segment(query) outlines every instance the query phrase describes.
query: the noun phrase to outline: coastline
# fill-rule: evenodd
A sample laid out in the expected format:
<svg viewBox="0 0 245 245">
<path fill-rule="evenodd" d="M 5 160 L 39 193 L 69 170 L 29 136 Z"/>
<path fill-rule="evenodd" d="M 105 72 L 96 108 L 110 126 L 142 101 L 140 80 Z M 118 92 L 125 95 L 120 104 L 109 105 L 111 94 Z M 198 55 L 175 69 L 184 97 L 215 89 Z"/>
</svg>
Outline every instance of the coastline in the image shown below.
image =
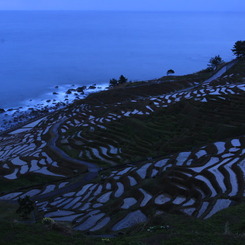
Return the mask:
<svg viewBox="0 0 245 245">
<path fill-rule="evenodd" d="M 61 109 L 62 109 L 76 101 L 86 98 L 89 94 L 105 90 L 108 88 L 108 84 L 95 84 L 84 86 L 71 84 L 66 84 L 68 85 L 56 86 L 54 87 L 52 92 L 48 92 L 42 95 L 40 98 L 30 99 L 23 101 L 19 107 L 13 107 L 9 108 L 7 107 L 3 107 L 4 112 L 0 113 L 0 135 L 9 132 L 18 128 L 26 124 L 30 123 Z"/>
</svg>

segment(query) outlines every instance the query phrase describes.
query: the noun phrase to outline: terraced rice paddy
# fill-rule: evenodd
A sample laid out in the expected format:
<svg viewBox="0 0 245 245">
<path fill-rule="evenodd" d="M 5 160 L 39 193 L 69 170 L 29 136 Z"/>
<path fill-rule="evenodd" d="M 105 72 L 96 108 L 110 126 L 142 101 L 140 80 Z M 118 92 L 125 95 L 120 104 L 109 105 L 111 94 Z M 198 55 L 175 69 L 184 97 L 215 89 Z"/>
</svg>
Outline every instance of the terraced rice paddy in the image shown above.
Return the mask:
<svg viewBox="0 0 245 245">
<path fill-rule="evenodd" d="M 74 121 L 67 120 L 62 128 L 62 133 L 60 142 L 62 148 L 68 153 L 72 151 L 75 156 L 81 159 L 88 161 L 96 162 L 100 161 L 105 164 L 113 165 L 141 161 L 145 159 L 149 156 L 154 157 L 171 154 L 183 149 L 183 142 L 186 146 L 186 149 L 219 139 L 223 139 L 233 135 L 235 131 L 239 128 L 238 135 L 245 132 L 244 121 L 245 100 L 243 99 L 245 87 L 242 85 L 235 86 L 231 85 L 226 87 L 200 89 L 189 92 L 184 92 L 150 98 L 131 103 L 126 103 L 128 108 L 133 108 L 129 111 L 125 111 L 125 105 L 115 105 L 108 114 L 103 117 L 90 116 L 86 122 L 85 120 L 83 125 L 78 125 L 74 134 Z M 96 110 L 104 110 L 103 107 Z M 197 94 L 201 96 L 196 98 Z"/>
<path fill-rule="evenodd" d="M 28 175 L 49 176 L 54 181 L 45 184 L 37 183 L 33 186 L 21 186 L 15 190 L 2 192 L 0 196 L 1 200 L 17 200 L 28 195 L 36 202 L 36 209 L 40 216 L 52 218 L 57 221 L 70 222 L 75 230 L 94 232 L 116 232 L 120 230 L 148 220 L 151 216 L 162 215 L 166 212 L 192 216 L 204 219 L 208 218 L 223 209 L 240 202 L 244 196 L 245 146 L 245 116 L 245 87 L 244 83 L 231 83 L 232 75 L 227 83 L 225 78 L 218 84 L 214 82 L 196 85 L 177 92 L 166 93 L 159 91 L 159 95 L 152 95 L 150 90 L 148 96 L 126 99 L 114 104 L 108 103 L 94 103 L 84 100 L 45 118 L 28 130 L 1 137 L 0 150 L 0 170 L 2 181 L 14 182 Z"/>
</svg>

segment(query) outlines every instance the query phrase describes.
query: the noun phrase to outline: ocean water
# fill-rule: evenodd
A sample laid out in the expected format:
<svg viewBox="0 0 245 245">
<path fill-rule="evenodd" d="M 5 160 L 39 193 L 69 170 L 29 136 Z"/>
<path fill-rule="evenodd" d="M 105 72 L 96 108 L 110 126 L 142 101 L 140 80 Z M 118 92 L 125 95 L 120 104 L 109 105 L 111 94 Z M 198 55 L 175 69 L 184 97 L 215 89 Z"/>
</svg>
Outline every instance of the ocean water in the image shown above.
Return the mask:
<svg viewBox="0 0 245 245">
<path fill-rule="evenodd" d="M 39 97 L 51 90 L 57 85 L 74 84 L 86 85 L 95 83 L 100 84 L 108 83 L 111 78 L 117 78 L 122 74 L 132 81 L 152 79 L 165 75 L 168 69 L 174 69 L 177 75 L 191 73 L 206 67 L 210 58 L 219 54 L 224 60 L 228 61 L 234 58 L 231 49 L 236 41 L 245 39 L 242 28 L 245 24 L 245 17 L 244 13 L 227 12 L 223 13 L 196 12 L 97 12 L 75 11 L 0 11 L 0 108 L 20 105 L 22 101 Z"/>
</svg>

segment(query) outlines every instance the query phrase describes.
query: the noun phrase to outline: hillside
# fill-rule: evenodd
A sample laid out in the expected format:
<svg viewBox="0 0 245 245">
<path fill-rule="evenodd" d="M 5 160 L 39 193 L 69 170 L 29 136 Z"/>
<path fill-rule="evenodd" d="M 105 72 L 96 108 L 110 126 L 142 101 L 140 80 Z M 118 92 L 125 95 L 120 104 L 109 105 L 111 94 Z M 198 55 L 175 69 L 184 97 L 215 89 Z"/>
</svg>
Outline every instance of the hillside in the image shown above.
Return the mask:
<svg viewBox="0 0 245 245">
<path fill-rule="evenodd" d="M 131 83 L 126 86 L 92 94 L 86 98 L 43 118 L 31 128 L 21 128 L 0 137 L 0 199 L 2 208 L 9 201 L 15 207 L 18 199 L 29 195 L 35 206 L 33 220 L 40 222 L 43 217 L 50 217 L 58 223 L 64 222 L 75 231 L 79 231 L 76 242 L 85 239 L 88 244 L 111 242 L 121 244 L 128 244 L 130 237 L 142 243 L 161 244 L 149 235 L 151 231 L 160 239 L 167 239 L 170 244 L 178 244 L 193 236 L 193 244 L 201 244 L 196 234 L 214 239 L 213 234 L 208 232 L 209 226 L 217 235 L 217 244 L 222 244 L 228 235 L 230 244 L 238 244 L 244 237 L 244 212 L 245 132 L 245 60 L 239 60 L 220 68 L 228 70 L 218 78 L 206 80 L 214 74 L 205 71 L 185 76 L 171 76 L 145 82 Z M 106 240 L 78 237 L 82 234 L 108 234 L 113 235 L 124 234 L 125 243 L 119 240 L 112 241 L 112 236 Z M 142 233 L 142 237 L 138 237 L 131 232 L 132 226 L 135 231 Z M 237 209 L 242 214 L 239 222 L 234 222 L 234 217 L 238 218 Z M 45 231 L 44 227 L 39 224 L 35 229 Z M 181 230 L 178 222 L 187 227 Z M 174 243 L 175 236 L 184 237 L 179 239 Z M 223 216 L 218 213 L 223 211 Z M 188 234 L 187 229 L 192 229 Z"/>
</svg>

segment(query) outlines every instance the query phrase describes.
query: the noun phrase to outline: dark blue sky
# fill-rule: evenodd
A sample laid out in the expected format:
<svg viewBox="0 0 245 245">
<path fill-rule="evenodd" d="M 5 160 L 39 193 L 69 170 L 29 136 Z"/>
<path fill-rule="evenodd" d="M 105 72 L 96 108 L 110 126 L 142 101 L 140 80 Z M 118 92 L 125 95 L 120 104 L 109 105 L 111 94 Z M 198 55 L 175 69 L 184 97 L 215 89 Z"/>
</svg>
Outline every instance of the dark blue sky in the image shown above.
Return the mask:
<svg viewBox="0 0 245 245">
<path fill-rule="evenodd" d="M 146 10 L 177 11 L 183 10 L 185 11 L 189 10 L 200 11 L 245 11 L 245 0 L 0 0 L 0 10 L 143 10 L 148 11 Z"/>
</svg>

